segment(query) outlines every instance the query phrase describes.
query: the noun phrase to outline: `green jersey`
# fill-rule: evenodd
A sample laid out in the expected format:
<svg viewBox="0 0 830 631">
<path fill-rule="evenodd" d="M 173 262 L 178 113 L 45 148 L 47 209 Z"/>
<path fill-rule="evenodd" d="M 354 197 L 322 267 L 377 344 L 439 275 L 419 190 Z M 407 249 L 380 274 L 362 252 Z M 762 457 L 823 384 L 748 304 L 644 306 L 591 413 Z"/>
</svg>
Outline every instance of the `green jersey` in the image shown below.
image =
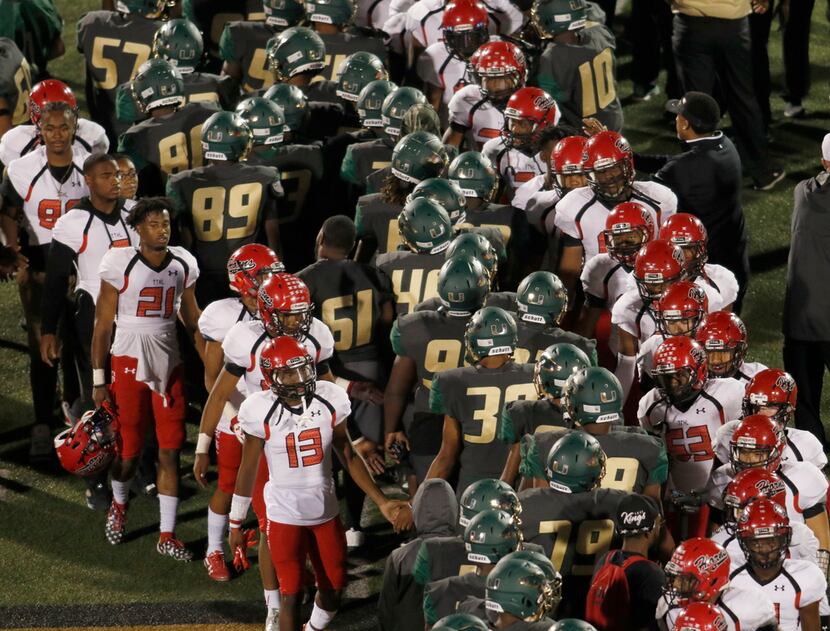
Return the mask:
<svg viewBox="0 0 830 631">
<path fill-rule="evenodd" d="M 3 37 L 0 40 L 0 98 L 4 99 L 13 125 L 27 124 L 30 119 L 28 103 L 32 83 L 30 67 L 26 59 L 13 40 Z"/>
<path fill-rule="evenodd" d="M 442 536 L 424 540 L 421 544 L 413 569 L 413 576 L 416 583 L 425 586 L 433 582 L 452 576 L 458 576 L 475 571 L 475 565 L 468 561 L 466 547 L 462 536 Z"/>
<path fill-rule="evenodd" d="M 367 177 L 377 170 L 388 167 L 391 163 L 392 152 L 395 144 L 393 140 L 387 137 L 383 137 L 353 144 L 348 147 L 341 167 L 340 175 L 342 179 L 355 185 L 361 189 L 365 189 Z"/>
<path fill-rule="evenodd" d="M 171 175 L 202 166 L 201 130 L 203 122 L 218 110 L 206 103 L 189 103 L 167 115 L 155 118 L 151 117 L 130 127 L 119 139 L 118 151 L 129 156 L 139 172 L 139 195 L 162 195 L 165 189 L 166 178 Z"/>
<path fill-rule="evenodd" d="M 486 368 L 481 365 L 451 369 L 438 373 L 434 377 L 430 394 L 430 408 L 433 413 L 449 416 L 460 423 L 463 442 L 459 459 L 460 463 L 459 479 L 456 488 L 459 493 L 466 489 L 470 484 L 484 478 L 500 478 L 510 448 L 497 438 L 499 422 L 504 404 L 521 399 L 535 399 L 537 395 L 533 381 L 534 366 L 530 364 L 520 364 L 510 360 L 498 368 Z"/>
<path fill-rule="evenodd" d="M 167 183 L 167 196 L 174 200 L 176 213 L 182 223 L 189 226 L 194 237 L 191 249 L 197 260 L 202 274 L 222 274 L 226 269 L 228 258 L 237 248 L 264 238 L 263 225 L 266 220 L 277 218 L 277 201 L 283 194 L 278 170 L 274 167 L 252 166 L 242 163 L 216 163 L 171 175 Z"/>
<path fill-rule="evenodd" d="M 355 225 L 358 239 L 367 239 L 376 244 L 377 255 L 395 251 L 402 242 L 398 229 L 397 217 L 402 210 L 402 206 L 384 201 L 379 193 L 361 196 L 358 200 L 355 213 Z"/>
<path fill-rule="evenodd" d="M 515 445 L 526 434 L 534 434 L 538 432 L 547 432 L 556 429 L 570 427 L 564 416 L 564 409 L 548 398 L 535 400 L 521 400 L 508 403 L 503 409 L 498 437 L 507 445 Z"/>
<path fill-rule="evenodd" d="M 268 88 L 275 83 L 273 74 L 269 68 L 266 53 L 266 45 L 269 39 L 278 32 L 275 28 L 259 21 L 234 21 L 226 23 L 219 42 L 219 54 L 222 60 L 228 63 L 239 65 L 242 75 L 240 86 L 243 91 L 248 94 Z"/>
<path fill-rule="evenodd" d="M 515 311 L 516 307 L 515 292 L 489 292 L 486 297 L 483 306 L 497 306 L 508 311 Z M 435 310 L 441 307 L 441 302 L 439 297 L 435 297 L 423 301 L 414 307 L 414 311 Z"/>
<path fill-rule="evenodd" d="M 445 260 L 443 253 L 433 254 L 422 254 L 409 251 L 395 251 L 379 255 L 376 260 L 376 267 L 390 279 L 395 297 L 397 315 L 405 315 L 411 311 L 424 300 L 437 297 L 437 286 L 439 271 Z"/>
<path fill-rule="evenodd" d="M 623 112 L 616 90 L 616 78 L 615 39 L 610 30 L 602 24 L 589 22 L 579 34 L 579 44 L 549 43 L 539 58 L 535 83 L 550 94 L 562 108 L 563 122 L 576 126 L 581 126 L 583 117 L 595 117 L 609 129 L 619 131 L 623 125 Z"/>
<path fill-rule="evenodd" d="M 592 339 L 587 339 L 574 333 L 565 331 L 557 327 L 551 327 L 522 320 L 519 314 L 514 314 L 518 330 L 518 343 L 515 356 L 517 361 L 535 363 L 546 348 L 553 344 L 560 343 L 569 343 L 584 351 L 592 361 L 592 365 L 597 365 L 596 346 L 596 341 Z"/>
<path fill-rule="evenodd" d="M 424 589 L 424 601 L 423 606 L 425 623 L 430 626 L 435 624 L 438 620 L 456 611 L 458 604 L 470 597 L 484 598 L 487 578 L 475 572 L 469 572 L 460 576 L 451 576 L 431 583 Z"/>
<path fill-rule="evenodd" d="M 318 33 L 325 44 L 325 68 L 315 77 L 314 81 L 337 79 L 336 72 L 342 62 L 350 55 L 356 52 L 363 51 L 375 54 L 384 64 L 388 69 L 387 51 L 380 37 L 367 37 L 356 31 L 347 31 L 329 34 Z"/>
</svg>

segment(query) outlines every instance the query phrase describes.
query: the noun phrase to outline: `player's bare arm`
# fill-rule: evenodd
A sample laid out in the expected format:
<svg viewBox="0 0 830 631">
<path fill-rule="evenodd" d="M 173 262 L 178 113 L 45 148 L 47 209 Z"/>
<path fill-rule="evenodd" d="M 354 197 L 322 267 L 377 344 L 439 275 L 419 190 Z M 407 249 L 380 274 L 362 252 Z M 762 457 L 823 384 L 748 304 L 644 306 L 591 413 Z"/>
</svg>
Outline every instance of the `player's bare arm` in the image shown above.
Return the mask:
<svg viewBox="0 0 830 631">
<path fill-rule="evenodd" d="M 118 290 L 112 285 L 102 279 L 100 292 L 96 304 L 95 320 L 92 339 L 91 354 L 93 373 L 93 387 L 92 398 L 97 406 L 106 401 L 110 400 L 110 394 L 106 384 L 105 373 L 105 368 L 111 345 L 113 326 L 117 310 L 118 300 Z"/>
<path fill-rule="evenodd" d="M 401 429 L 400 424 L 406 405 L 408 396 L 416 380 L 416 366 L 414 361 L 410 358 L 399 356 L 395 360 L 384 394 L 384 448 L 390 453 L 391 445 L 395 442 L 401 442 L 409 449 L 409 442 L 405 434 Z"/>
<path fill-rule="evenodd" d="M 442 436 L 442 443 L 438 454 L 431 465 L 426 477 L 427 479 L 436 478 L 446 479 L 450 476 L 458 458 L 462 442 L 461 425 L 457 419 L 445 415 Z"/>
<path fill-rule="evenodd" d="M 581 273 L 584 251 L 582 245 L 563 246 L 558 272 L 558 275 L 564 284 L 566 288 L 569 298 L 569 310 L 573 310 L 575 306 L 573 302 L 573 296 L 575 296 L 575 289 Z"/>
<path fill-rule="evenodd" d="M 208 399 L 205 405 L 200 423 L 199 432 L 200 441 L 206 445 L 197 445 L 193 468 L 194 477 L 199 485 L 206 489 L 207 485 L 206 475 L 209 464 L 209 460 L 207 451 L 211 440 L 215 433 L 225 406 L 235 389 L 240 377 L 229 372 L 226 368 L 222 368 L 215 379 L 209 393 Z"/>
</svg>

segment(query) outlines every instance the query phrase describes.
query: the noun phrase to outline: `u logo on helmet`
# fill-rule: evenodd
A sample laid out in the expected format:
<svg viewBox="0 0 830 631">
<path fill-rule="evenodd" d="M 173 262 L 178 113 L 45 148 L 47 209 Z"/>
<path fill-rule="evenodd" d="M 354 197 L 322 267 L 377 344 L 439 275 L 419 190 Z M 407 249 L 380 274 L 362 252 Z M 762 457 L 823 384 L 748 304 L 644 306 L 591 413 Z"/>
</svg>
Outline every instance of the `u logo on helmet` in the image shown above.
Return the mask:
<svg viewBox="0 0 830 631">
<path fill-rule="evenodd" d="M 221 142 L 223 139 L 223 133 L 221 130 L 213 129 L 209 129 L 206 134 L 206 137 L 209 142 Z"/>
<path fill-rule="evenodd" d="M 616 401 L 618 397 L 615 389 L 610 391 L 600 391 L 600 403 L 610 403 Z"/>
</svg>

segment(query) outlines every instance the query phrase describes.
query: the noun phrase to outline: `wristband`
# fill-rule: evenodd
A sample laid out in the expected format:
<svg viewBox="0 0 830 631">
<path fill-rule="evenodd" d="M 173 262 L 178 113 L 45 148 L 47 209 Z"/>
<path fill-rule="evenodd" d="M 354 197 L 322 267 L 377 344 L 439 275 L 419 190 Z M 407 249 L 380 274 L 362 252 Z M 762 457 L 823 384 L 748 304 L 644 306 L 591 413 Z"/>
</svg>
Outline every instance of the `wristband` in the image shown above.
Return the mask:
<svg viewBox="0 0 830 631">
<path fill-rule="evenodd" d="M 335 384 L 346 390 L 347 394 L 350 394 L 351 389 L 353 385 L 353 381 L 340 377 L 335 377 Z"/>
<path fill-rule="evenodd" d="M 240 528 L 246 517 L 252 500 L 252 498 L 233 494 L 232 499 L 231 507 L 229 515 L 229 528 Z"/>
<path fill-rule="evenodd" d="M 98 387 L 106 385 L 106 371 L 101 368 L 95 368 L 92 370 L 93 386 Z"/>
<path fill-rule="evenodd" d="M 210 445 L 212 441 L 212 437 L 210 435 L 199 432 L 197 439 L 197 443 L 195 451 L 196 454 L 207 454 L 209 450 Z"/>
</svg>

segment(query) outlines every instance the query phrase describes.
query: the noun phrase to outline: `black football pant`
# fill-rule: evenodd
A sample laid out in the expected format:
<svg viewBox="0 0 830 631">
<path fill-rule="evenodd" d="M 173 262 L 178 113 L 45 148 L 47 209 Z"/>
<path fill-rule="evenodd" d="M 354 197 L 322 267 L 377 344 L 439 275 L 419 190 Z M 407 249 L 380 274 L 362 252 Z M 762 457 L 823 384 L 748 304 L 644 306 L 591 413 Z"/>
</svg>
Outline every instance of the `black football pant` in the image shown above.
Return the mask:
<svg viewBox="0 0 830 631">
<path fill-rule="evenodd" d="M 749 21 L 751 36 L 753 83 L 759 108 L 761 113 L 765 128 L 769 126 L 771 119 L 770 99 L 771 89 L 768 49 L 768 42 L 773 19 L 774 1 L 770 0 L 769 8 L 765 13 L 759 14 L 754 13 L 749 16 Z"/>
<path fill-rule="evenodd" d="M 793 0 L 789 6 L 789 16 L 782 30 L 783 56 L 785 73 L 786 97 L 789 102 L 799 103 L 808 94 L 810 86 L 810 75 L 809 46 L 811 17 L 814 6 L 814 0 Z"/>
<path fill-rule="evenodd" d="M 783 355 L 785 370 L 792 375 L 796 382 L 798 390 L 795 424 L 798 429 L 810 431 L 820 440 L 826 452 L 828 448 L 820 413 L 822 389 L 825 370 L 830 370 L 830 341 L 803 341 L 785 336 Z"/>
<path fill-rule="evenodd" d="M 641 86 L 651 86 L 656 83 L 660 70 L 665 69 L 667 74 L 666 87 L 667 98 L 678 98 L 682 97 L 672 50 L 672 14 L 669 4 L 663 0 L 633 0 L 628 27 L 632 46 L 631 78 L 634 84 Z"/>
</svg>

